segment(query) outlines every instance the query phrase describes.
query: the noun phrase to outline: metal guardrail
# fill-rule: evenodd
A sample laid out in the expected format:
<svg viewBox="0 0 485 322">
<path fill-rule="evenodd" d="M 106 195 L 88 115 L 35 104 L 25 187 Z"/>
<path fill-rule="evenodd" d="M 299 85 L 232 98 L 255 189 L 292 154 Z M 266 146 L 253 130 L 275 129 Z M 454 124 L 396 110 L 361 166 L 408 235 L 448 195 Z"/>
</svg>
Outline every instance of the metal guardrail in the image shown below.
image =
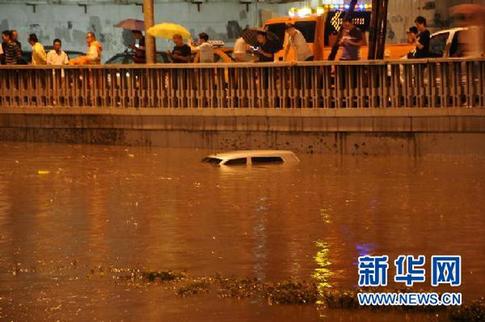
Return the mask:
<svg viewBox="0 0 485 322">
<path fill-rule="evenodd" d="M 165 108 L 395 108 L 410 107 L 421 108 L 444 107 L 485 107 L 485 59 L 434 59 L 427 60 L 369 61 L 347 62 L 328 62 L 237 64 L 185 64 L 68 66 L 59 67 L 19 66 L 0 66 L 0 107 L 87 107 L 136 108 L 140 107 Z"/>
</svg>

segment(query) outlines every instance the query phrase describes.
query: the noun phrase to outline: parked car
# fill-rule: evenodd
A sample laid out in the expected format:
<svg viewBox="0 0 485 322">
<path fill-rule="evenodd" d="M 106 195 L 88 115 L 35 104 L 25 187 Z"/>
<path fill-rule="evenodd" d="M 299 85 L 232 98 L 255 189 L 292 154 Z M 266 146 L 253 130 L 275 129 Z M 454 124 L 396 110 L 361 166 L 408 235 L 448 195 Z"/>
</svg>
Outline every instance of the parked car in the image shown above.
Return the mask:
<svg viewBox="0 0 485 322">
<path fill-rule="evenodd" d="M 117 54 L 112 57 L 108 60 L 107 59 L 106 64 L 135 64 L 133 53 L 129 51 L 125 51 L 125 52 Z M 156 62 L 159 63 L 168 63 L 172 62 L 172 60 L 170 56 L 165 52 L 157 52 L 156 55 Z"/>
<path fill-rule="evenodd" d="M 461 52 L 459 46 L 459 38 L 463 31 L 469 30 L 465 27 L 457 27 L 436 32 L 431 35 L 430 44 L 430 52 L 432 57 L 442 58 L 453 57 L 461 57 Z"/>
<path fill-rule="evenodd" d="M 135 64 L 133 56 L 133 53 L 129 51 L 125 51 L 125 52 L 117 54 L 110 58 L 105 64 Z M 232 56 L 232 48 L 216 48 L 214 51 L 214 62 L 219 63 L 225 63 L 233 61 Z M 156 63 L 171 63 L 172 61 L 170 55 L 166 52 L 156 52 Z"/>
<path fill-rule="evenodd" d="M 202 162 L 214 165 L 225 166 L 244 165 L 282 164 L 290 163 L 289 164 L 299 163 L 298 157 L 292 151 L 279 150 L 245 150 L 241 151 L 234 151 L 210 155 L 204 158 Z"/>
<path fill-rule="evenodd" d="M 430 40 L 430 54 L 431 58 L 442 58 L 459 57 L 463 57 L 463 48 L 461 48 L 460 39 L 465 31 L 473 30 L 474 27 L 456 27 L 452 28 L 438 31 L 432 34 Z M 476 32 L 481 32 L 480 30 L 476 30 Z"/>
<path fill-rule="evenodd" d="M 233 57 L 233 48 L 223 47 L 217 47 L 219 48 L 214 48 L 214 62 L 217 63 L 230 63 L 235 61 Z M 193 60 L 194 62 L 198 62 L 198 54 L 194 55 Z"/>
<path fill-rule="evenodd" d="M 22 51 L 21 61 L 20 64 L 30 64 L 32 60 L 32 52 L 30 51 Z M 69 60 L 76 58 L 80 56 L 85 55 L 83 52 L 70 50 L 64 50 L 65 52 L 68 56 Z M 53 46 L 44 46 L 46 53 L 53 49 Z"/>
</svg>

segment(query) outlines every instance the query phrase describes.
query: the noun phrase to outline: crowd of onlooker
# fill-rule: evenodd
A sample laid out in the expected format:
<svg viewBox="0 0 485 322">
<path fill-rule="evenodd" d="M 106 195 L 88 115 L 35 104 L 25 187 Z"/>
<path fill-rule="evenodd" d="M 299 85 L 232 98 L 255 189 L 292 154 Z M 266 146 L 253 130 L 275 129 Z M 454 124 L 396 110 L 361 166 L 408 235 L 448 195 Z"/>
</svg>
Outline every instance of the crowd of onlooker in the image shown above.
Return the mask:
<svg viewBox="0 0 485 322">
<path fill-rule="evenodd" d="M 2 32 L 2 45 L 0 51 L 1 63 L 9 65 L 21 64 L 44 65 L 67 65 L 97 64 L 101 63 L 102 46 L 93 32 L 88 32 L 86 36 L 87 50 L 86 54 L 71 60 L 62 48 L 62 43 L 60 39 L 54 39 L 52 49 L 47 52 L 35 34 L 29 34 L 28 41 L 31 47 L 31 59 L 27 63 L 22 54 L 22 45 L 19 41 L 17 32 L 13 29 Z M 175 34 L 172 38 L 174 45 L 173 49 L 167 53 L 173 63 L 188 63 L 192 62 L 211 63 L 215 61 L 214 51 L 218 47 L 215 42 L 209 40 L 209 35 L 203 32 L 199 34 L 197 41 L 186 42 L 181 34 Z M 235 62 L 273 62 L 275 54 L 282 49 L 278 42 L 269 39 L 267 30 L 259 29 L 255 31 L 256 42 L 251 45 L 241 36 L 236 40 L 232 54 Z M 313 53 L 301 32 L 292 24 L 287 24 L 286 29 L 288 37 L 284 50 L 286 55 L 291 47 L 295 50 L 297 60 L 308 61 L 313 59 Z M 145 38 L 141 31 L 132 31 L 134 42 L 130 47 L 134 63 L 145 63 Z M 345 48 L 350 52 L 353 44 L 351 40 L 344 40 Z M 348 54 L 351 59 L 353 54 Z"/>
<path fill-rule="evenodd" d="M 52 49 L 47 52 L 35 34 L 30 34 L 27 41 L 31 47 L 31 58 L 28 63 L 22 55 L 22 45 L 18 38 L 18 33 L 14 30 L 7 30 L 2 32 L 2 45 L 0 49 L 0 63 L 8 65 L 31 63 L 33 65 L 69 65 L 100 64 L 103 48 L 93 32 L 87 32 L 86 37 L 86 54 L 70 60 L 68 56 L 62 49 L 62 43 L 60 39 L 54 39 Z M 236 40 L 232 54 L 234 62 L 270 62 L 275 61 L 275 54 L 283 49 L 283 60 L 287 61 L 290 48 L 294 53 L 294 61 L 310 61 L 314 59 L 313 53 L 301 31 L 296 28 L 294 24 L 288 22 L 285 29 L 286 33 L 285 42 L 270 39 L 270 32 L 263 29 L 255 29 L 255 42 L 248 43 L 247 39 L 243 35 Z M 172 50 L 167 53 L 173 63 L 185 63 L 194 62 L 209 63 L 214 62 L 215 58 L 214 52 L 215 48 L 214 43 L 209 40 L 209 35 L 205 33 L 199 33 L 197 41 L 186 43 L 180 34 L 173 35 L 172 39 L 174 46 Z M 339 40 L 339 45 L 342 49 L 342 54 L 340 60 L 360 60 L 360 47 L 366 44 L 365 35 L 358 27 L 354 25 L 352 19 L 343 19 L 343 31 Z M 415 45 L 415 49 L 408 54 L 408 58 L 425 58 L 430 56 L 430 33 L 426 26 L 426 19 L 418 16 L 415 21 L 416 26 L 411 28 L 408 33 L 408 43 Z M 134 63 L 145 63 L 145 38 L 142 31 L 132 31 L 135 42 L 131 46 Z"/>
<path fill-rule="evenodd" d="M 70 64 L 74 65 L 85 64 L 95 64 L 100 63 L 101 59 L 102 45 L 97 41 L 94 32 L 88 32 L 86 36 L 87 46 L 87 54 L 83 55 L 71 60 L 62 48 L 62 41 L 59 39 L 54 39 L 51 50 L 46 52 L 45 48 L 39 41 L 37 35 L 33 33 L 29 35 L 28 42 L 31 47 L 31 57 L 29 62 L 23 55 L 22 43 L 18 40 L 18 34 L 16 30 L 7 30 L 2 32 L 2 43 L 0 49 L 0 63 L 7 65 L 19 65 L 23 64 L 42 65 L 65 65 Z"/>
</svg>

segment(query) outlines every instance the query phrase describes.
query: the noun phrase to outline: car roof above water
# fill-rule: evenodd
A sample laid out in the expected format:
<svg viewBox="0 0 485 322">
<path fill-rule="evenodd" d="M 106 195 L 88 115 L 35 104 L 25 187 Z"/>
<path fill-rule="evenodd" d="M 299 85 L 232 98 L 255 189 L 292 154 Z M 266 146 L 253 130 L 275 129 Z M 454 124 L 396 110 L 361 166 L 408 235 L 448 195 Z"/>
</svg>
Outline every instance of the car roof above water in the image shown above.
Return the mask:
<svg viewBox="0 0 485 322">
<path fill-rule="evenodd" d="M 299 160 L 295 154 L 291 151 L 285 150 L 237 150 L 239 151 L 234 151 L 219 153 L 210 155 L 205 159 L 216 159 L 221 160 L 219 164 L 223 165 L 226 161 L 232 160 L 248 158 L 281 158 L 282 161 L 286 163 L 291 162 L 299 162 Z"/>
<path fill-rule="evenodd" d="M 285 150 L 238 150 L 234 151 L 219 153 L 212 155 L 213 156 L 223 159 L 247 157 L 260 156 L 292 156 L 295 154 L 291 151 Z"/>
</svg>

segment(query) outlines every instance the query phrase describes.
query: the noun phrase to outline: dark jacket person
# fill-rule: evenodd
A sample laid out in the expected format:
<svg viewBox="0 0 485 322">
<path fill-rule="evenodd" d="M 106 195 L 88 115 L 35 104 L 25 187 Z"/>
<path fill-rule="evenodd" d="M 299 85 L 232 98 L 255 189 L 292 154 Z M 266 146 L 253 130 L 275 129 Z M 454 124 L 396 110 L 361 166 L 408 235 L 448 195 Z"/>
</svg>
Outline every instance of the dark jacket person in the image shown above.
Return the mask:
<svg viewBox="0 0 485 322">
<path fill-rule="evenodd" d="M 415 23 L 419 33 L 416 37 L 416 43 L 415 41 L 416 48 L 414 58 L 425 58 L 430 57 L 430 33 L 428 29 L 427 31 L 426 24 L 426 20 L 423 16 L 419 16 L 415 19 Z"/>
<path fill-rule="evenodd" d="M 273 62 L 274 60 L 274 55 L 279 49 L 275 47 L 277 46 L 268 40 L 266 32 L 261 30 L 262 31 L 258 31 L 257 36 L 258 47 L 254 50 L 254 53 L 259 57 L 258 61 L 261 62 Z"/>
</svg>

